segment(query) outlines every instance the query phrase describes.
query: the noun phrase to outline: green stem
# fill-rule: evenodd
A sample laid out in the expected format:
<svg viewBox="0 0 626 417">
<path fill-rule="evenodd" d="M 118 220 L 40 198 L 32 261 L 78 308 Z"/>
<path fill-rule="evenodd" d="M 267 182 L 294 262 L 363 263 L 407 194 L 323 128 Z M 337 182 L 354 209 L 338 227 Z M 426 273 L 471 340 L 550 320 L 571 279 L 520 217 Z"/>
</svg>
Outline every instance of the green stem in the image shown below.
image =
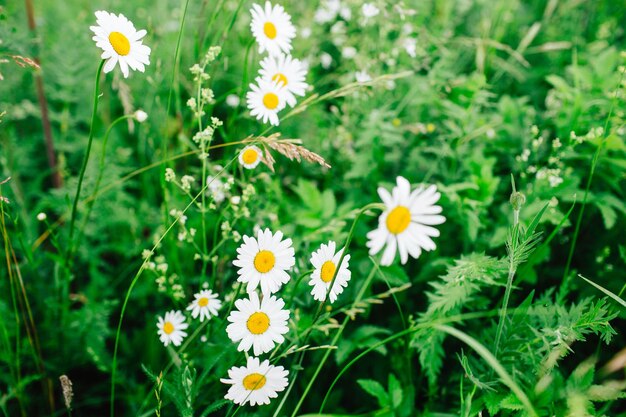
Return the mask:
<svg viewBox="0 0 626 417">
<path fill-rule="evenodd" d="M 290 416 L 295 417 L 312 387 L 322 368 L 333 350 L 329 349 L 324 352 L 324 354 L 308 384 Z M 373 267 L 369 274 L 359 292 L 352 305 L 354 306 L 360 302 L 376 273 L 376 269 Z M 338 341 L 342 334 L 351 316 L 346 316 L 341 326 L 338 330 L 330 344 L 332 346 L 336 346 Z"/>
<path fill-rule="evenodd" d="M 344 246 L 344 250 L 338 264 L 341 264 L 352 239 L 356 225 L 361 216 L 369 209 L 384 209 L 383 205 L 379 203 L 371 203 L 360 209 L 354 220 Z M 305 346 L 323 310 L 323 306 L 328 298 L 328 293 L 334 282 L 339 266 L 336 270 L 328 290 L 327 289 L 325 300 L 321 302 L 312 322 L 302 337 L 305 340 L 300 345 Z M 274 417 L 278 416 L 279 413 L 282 408 L 291 390 L 289 388 L 286 394 L 274 413 Z M 370 277 L 351 306 L 359 302 L 362 297 L 371 277 Z M 325 354 L 323 360 L 315 373 L 314 378 L 316 377 L 327 358 L 330 353 L 330 348 Z M 297 369 L 301 369 L 301 365 L 303 361 L 306 350 L 302 350 L 297 361 L 298 365 Z M 345 321 L 338 334 L 341 334 L 346 323 Z M 294 381 L 298 374 L 298 370 L 296 370 L 293 377 Z M 305 395 L 312 385 L 313 379 L 308 386 Z M 299 409 L 304 397 L 302 397 L 297 407 Z M 337 336 L 331 344 L 334 345 L 337 340 Z M 285 350 L 287 351 L 292 347 L 290 346 Z M 376 272 L 373 269 L 372 273 Z M 294 415 L 297 411 L 296 408 Z"/>
<path fill-rule="evenodd" d="M 92 194 L 94 197 L 89 204 L 83 223 L 76 238 L 77 240 L 77 247 L 80 247 L 80 242 L 84 234 L 85 228 L 94 206 L 98 193 L 104 170 L 106 151 L 106 147 L 110 133 L 115 125 L 124 120 L 134 118 L 134 115 L 125 115 L 118 118 L 110 124 L 105 134 L 102 145 L 102 149 L 100 159 L 98 176 L 95 185 L 94 190 Z"/>
<path fill-rule="evenodd" d="M 73 237 L 78 203 L 85 173 L 89 158 L 92 145 L 98 104 L 99 84 L 100 76 L 105 62 L 103 59 L 98 68 L 95 81 L 93 102 L 93 106 L 88 143 L 86 151 L 79 176 L 78 186 L 73 204 L 70 223 L 69 240 L 69 249 L 66 262 L 69 268 L 71 258 L 73 251 Z"/>
<path fill-rule="evenodd" d="M 519 220 L 520 206 L 513 205 L 513 226 L 511 232 L 511 246 L 509 256 L 509 268 L 506 287 L 500 316 L 496 334 L 494 350 L 494 355 L 497 359 L 498 353 L 499 345 L 506 317 L 508 305 L 512 288 L 513 281 L 517 267 L 515 261 L 515 253 L 516 247 L 519 241 L 519 235 L 520 231 L 519 224 Z M 512 191 L 512 196 L 516 194 L 517 192 L 513 175 L 511 175 Z"/>
<path fill-rule="evenodd" d="M 601 151 L 608 137 L 608 127 L 618 96 L 624 75 L 622 71 L 614 95 L 604 127 L 603 137 L 594 154 L 590 170 L 589 176 L 587 181 L 581 209 L 578 215 L 576 223 L 574 235 L 568 256 L 563 276 L 563 280 L 568 279 L 568 277 L 581 225 L 584 212 L 586 206 L 590 188 Z"/>
<path fill-rule="evenodd" d="M 512 290 L 512 285 L 516 270 L 514 255 L 515 248 L 511 248 L 511 252 L 509 256 L 509 268 L 507 282 L 502 307 L 495 339 L 494 355 L 497 359 L 499 346 L 506 317 L 508 304 Z M 512 232 L 512 244 L 516 245 L 518 241 L 519 229 L 519 210 L 514 210 L 514 222 Z"/>
<path fill-rule="evenodd" d="M 166 113 L 163 124 L 164 128 L 166 127 L 170 113 L 174 84 L 179 72 L 180 48 L 189 2 L 191 0 L 186 0 L 183 9 L 176 45 L 174 59 L 174 66 L 169 88 Z M 165 170 L 170 166 L 167 164 L 163 164 L 161 168 L 160 183 L 164 198 L 162 215 L 164 223 L 168 222 L 169 208 L 169 196 L 167 186 L 165 180 Z M 163 159 L 167 161 L 168 159 L 168 139 L 167 135 L 163 135 L 161 143 L 161 150 Z"/>
</svg>

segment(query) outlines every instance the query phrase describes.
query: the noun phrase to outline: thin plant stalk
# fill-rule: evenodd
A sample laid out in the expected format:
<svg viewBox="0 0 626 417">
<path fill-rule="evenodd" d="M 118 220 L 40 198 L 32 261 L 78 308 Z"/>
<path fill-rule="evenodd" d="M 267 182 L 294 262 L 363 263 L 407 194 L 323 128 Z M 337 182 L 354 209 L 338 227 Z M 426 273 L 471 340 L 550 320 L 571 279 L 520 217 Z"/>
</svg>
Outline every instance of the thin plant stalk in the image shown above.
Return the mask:
<svg viewBox="0 0 626 417">
<path fill-rule="evenodd" d="M 186 0 L 183 9 L 177 40 L 174 57 L 174 66 L 169 88 L 166 113 L 164 120 L 164 127 L 166 124 L 170 113 L 174 84 L 179 72 L 180 48 L 189 2 L 189 0 Z M 165 222 L 167 222 L 169 209 L 168 208 L 169 197 L 167 191 L 166 183 L 164 179 L 165 175 L 166 163 L 161 168 L 160 180 L 164 198 L 163 211 L 163 218 Z M 163 159 L 168 160 L 168 138 L 164 135 L 161 142 L 161 148 Z"/>
<path fill-rule="evenodd" d="M 494 355 L 497 359 L 499 346 L 506 317 L 508 304 L 512 290 L 512 286 L 517 267 L 514 254 L 515 248 L 512 247 L 509 256 L 509 267 L 505 292 L 500 316 L 496 334 L 494 349 Z M 519 229 L 519 217 L 520 207 L 515 205 L 513 207 L 513 219 L 512 236 L 511 240 L 513 245 L 516 245 L 518 241 Z M 513 177 L 511 177 L 512 182 L 513 196 L 517 193 Z"/>
<path fill-rule="evenodd" d="M 576 221 L 575 229 L 563 276 L 563 280 L 569 279 L 569 273 L 581 225 L 584 212 L 587 202 L 592 181 L 601 151 L 608 137 L 608 131 L 609 123 L 613 113 L 618 97 L 618 92 L 622 83 L 624 75 L 624 71 L 620 71 L 620 78 L 614 93 L 613 99 L 605 122 L 602 140 L 594 153 L 588 179 L 586 185 L 581 208 Z"/>
<path fill-rule="evenodd" d="M 305 341 L 301 344 L 306 345 L 306 344 L 314 326 L 321 314 L 324 305 L 329 297 L 329 293 L 332 288 L 341 265 L 354 235 L 356 225 L 361 216 L 368 210 L 373 209 L 379 209 L 383 207 L 380 203 L 373 203 L 367 205 L 360 209 L 351 226 L 348 236 L 344 245 L 342 255 L 338 262 L 338 266 L 335 271 L 333 277 L 327 290 L 325 299 L 321 302 L 313 322 L 305 336 Z M 325 351 L 324 355 L 308 385 L 295 408 L 292 415 L 294 417 L 302 404 L 312 385 L 331 352 L 331 349 Z M 373 268 L 352 304 L 353 308 L 361 300 L 372 279 L 377 270 Z M 349 316 L 347 316 L 332 341 L 330 345 L 334 346 L 337 342 L 349 320 Z M 303 351 L 300 356 L 299 363 L 302 363 L 305 351 Z M 283 401 L 274 414 L 276 416 L 284 403 Z"/>
<path fill-rule="evenodd" d="M 322 368 L 333 350 L 329 349 L 324 352 L 323 358 L 319 362 L 315 371 L 294 409 L 290 417 L 295 417 L 312 387 Z M 372 280 L 376 273 L 376 269 L 373 267 L 361 288 L 352 305 L 355 306 L 363 297 Z M 351 320 L 349 316 L 346 316 L 341 326 L 330 343 L 331 346 L 336 346 L 337 343 L 349 321 Z"/>
<path fill-rule="evenodd" d="M 36 84 L 37 94 L 40 108 L 44 137 L 46 148 L 46 153 L 52 177 L 52 183 L 55 188 L 60 188 L 63 184 L 63 179 L 59 170 L 56 158 L 47 101 L 44 89 L 43 74 L 40 68 L 34 73 Z M 40 39 L 37 35 L 36 22 L 34 12 L 33 0 L 25 0 L 25 3 L 29 29 L 36 40 Z M 41 66 L 40 58 L 37 53 L 33 60 L 39 66 Z M 37 44 L 39 47 L 40 40 Z"/>
<path fill-rule="evenodd" d="M 94 88 L 93 106 L 88 143 L 79 176 L 77 189 L 73 204 L 70 223 L 69 240 L 69 248 L 66 261 L 69 269 L 71 263 L 71 259 L 74 247 L 73 242 L 75 224 L 78 204 L 80 197 L 81 190 L 84 177 L 89 158 L 93 140 L 94 132 L 94 127 L 96 119 L 99 95 L 99 81 L 105 61 L 101 60 L 100 64 L 97 71 Z"/>
<path fill-rule="evenodd" d="M 125 115 L 118 118 L 110 124 L 105 134 L 102 145 L 102 149 L 99 164 L 99 170 L 93 193 L 92 194 L 94 197 L 88 206 L 87 212 L 83 221 L 83 223 L 77 236 L 77 247 L 80 246 L 80 241 L 84 233 L 85 228 L 95 204 L 96 197 L 97 197 L 105 166 L 106 148 L 110 133 L 115 125 L 124 120 L 135 118 L 133 115 Z"/>
</svg>

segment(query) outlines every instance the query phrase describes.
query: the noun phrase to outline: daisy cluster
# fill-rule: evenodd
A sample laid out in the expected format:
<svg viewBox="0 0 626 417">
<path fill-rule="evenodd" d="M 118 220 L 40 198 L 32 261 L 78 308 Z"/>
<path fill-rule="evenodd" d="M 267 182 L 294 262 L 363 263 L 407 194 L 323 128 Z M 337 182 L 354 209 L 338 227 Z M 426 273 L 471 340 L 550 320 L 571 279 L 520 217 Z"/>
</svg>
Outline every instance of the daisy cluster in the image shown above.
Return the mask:
<svg viewBox="0 0 626 417">
<path fill-rule="evenodd" d="M 247 298 L 235 300 L 235 307 L 227 319 L 231 323 L 225 328 L 229 338 L 238 345 L 237 350 L 247 352 L 251 350 L 254 357 L 249 357 L 245 367 L 232 367 L 228 372 L 229 378 L 221 379 L 223 383 L 232 385 L 225 397 L 238 404 L 266 404 L 288 385 L 287 372 L 283 367 L 270 365 L 267 359 L 262 362 L 257 357 L 273 350 L 276 346 L 282 344 L 289 329 L 288 324 L 290 313 L 285 307 L 285 301 L 277 295 L 281 288 L 290 281 L 289 271 L 295 266 L 295 252 L 290 238 L 285 238 L 281 231 L 274 233 L 269 229 L 259 230 L 256 237 L 243 236 L 243 242 L 237 250 L 238 256 L 232 264 L 238 268 L 238 281 L 246 286 Z M 343 249 L 336 252 L 336 243 L 332 241 L 322 245 L 310 258 L 314 268 L 309 284 L 313 287 L 311 294 L 316 300 L 324 301 L 328 295 L 332 303 L 337 297 L 347 285 L 351 275 L 348 269 L 349 255 L 342 257 Z"/>
<path fill-rule="evenodd" d="M 237 269 L 237 281 L 244 285 L 248 296 L 234 301 L 234 307 L 227 318 L 226 332 L 230 340 L 237 344 L 237 349 L 249 355 L 244 366 L 233 366 L 228 371 L 228 378 L 222 378 L 221 382 L 231 386 L 224 397 L 240 405 L 258 405 L 267 404 L 288 386 L 288 371 L 283 367 L 270 364 L 269 359 L 261 360 L 261 356 L 272 351 L 285 342 L 289 327 L 290 311 L 279 294 L 281 290 L 291 279 L 290 274 L 296 263 L 293 242 L 280 231 L 274 232 L 267 228 L 257 232 L 256 236 L 243 236 L 233 264 Z M 406 178 L 399 176 L 391 192 L 382 187 L 378 187 L 378 193 L 386 208 L 379 218 L 378 227 L 367 235 L 370 255 L 375 255 L 384 249 L 380 265 L 390 265 L 399 252 L 401 264 L 405 264 L 409 257 L 418 258 L 422 252 L 437 249 L 433 239 L 439 236 L 439 231 L 434 227 L 445 222 L 441 207 L 435 204 L 441 197 L 434 185 L 414 189 Z M 317 301 L 334 303 L 347 286 L 351 278 L 349 267 L 350 256 L 332 240 L 322 245 L 310 255 L 310 262 L 313 267 L 309 282 L 312 297 Z M 169 311 L 164 318 L 159 317 L 157 325 L 160 339 L 166 346 L 170 343 L 178 347 L 187 335 L 185 331 L 188 327 L 182 311 Z M 193 296 L 194 300 L 187 309 L 193 317 L 203 321 L 217 315 L 222 304 L 216 295 L 206 288 Z"/>
<path fill-rule="evenodd" d="M 238 345 L 237 350 L 248 352 L 252 350 L 254 357 L 249 357 L 245 367 L 232 367 L 228 372 L 229 378 L 220 379 L 223 383 L 231 385 L 225 397 L 238 404 L 266 404 L 288 385 L 287 372 L 282 366 L 270 365 L 269 360 L 260 361 L 259 356 L 269 352 L 285 341 L 290 313 L 283 300 L 276 295 L 290 280 L 289 271 L 295 266 L 295 253 L 291 239 L 285 238 L 282 232 L 273 233 L 268 229 L 258 231 L 256 238 L 243 235 L 243 242 L 237 250 L 238 256 L 233 263 L 238 269 L 238 281 L 246 286 L 248 297 L 234 302 L 235 307 L 227 319 L 230 323 L 226 330 L 229 338 Z M 439 232 L 434 226 L 445 222 L 441 207 L 435 204 L 441 197 L 434 185 L 414 189 L 406 178 L 399 176 L 391 193 L 381 186 L 377 189 L 386 208 L 379 218 L 379 227 L 368 233 L 368 243 L 370 255 L 375 255 L 385 247 L 380 265 L 391 265 L 398 251 L 402 265 L 406 263 L 409 257 L 418 258 L 423 251 L 430 251 L 436 248 L 433 238 L 439 236 Z M 313 288 L 311 293 L 316 301 L 325 301 L 327 296 L 332 304 L 343 291 L 351 277 L 349 266 L 350 255 L 343 255 L 344 248 L 338 250 L 336 242 L 330 241 L 311 254 L 310 261 L 314 268 L 309 283 Z"/>
<path fill-rule="evenodd" d="M 257 4 L 253 4 L 251 11 L 252 18 L 251 31 L 257 42 L 259 53 L 268 53 L 260 62 L 259 74 L 255 80 L 255 84 L 250 84 L 250 91 L 246 94 L 247 105 L 252 115 L 266 123 L 269 121 L 271 125 L 279 125 L 278 113 L 287 106 L 293 107 L 297 104 L 296 96 L 304 96 L 308 85 L 305 80 L 307 69 L 301 61 L 292 57 L 290 53 L 292 48 L 291 41 L 296 37 L 296 29 L 291 22 L 291 18 L 281 5 L 272 5 L 268 0 L 263 7 Z"/>
</svg>

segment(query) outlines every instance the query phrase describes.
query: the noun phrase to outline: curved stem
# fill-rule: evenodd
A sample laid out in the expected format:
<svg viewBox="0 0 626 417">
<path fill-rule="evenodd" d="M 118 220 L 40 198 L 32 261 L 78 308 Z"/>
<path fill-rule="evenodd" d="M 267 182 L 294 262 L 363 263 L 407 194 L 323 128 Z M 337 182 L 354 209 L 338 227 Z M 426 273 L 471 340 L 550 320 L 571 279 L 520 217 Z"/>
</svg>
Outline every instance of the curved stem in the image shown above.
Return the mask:
<svg viewBox="0 0 626 417">
<path fill-rule="evenodd" d="M 84 233 L 85 228 L 94 206 L 98 193 L 103 174 L 105 162 L 106 150 L 108 139 L 113 127 L 123 120 L 135 118 L 133 115 L 125 115 L 118 118 L 111 123 L 106 132 L 103 141 L 99 165 L 99 170 L 98 175 L 92 195 L 94 196 L 89 205 L 81 227 L 77 235 L 77 247 L 79 246 Z"/>
<path fill-rule="evenodd" d="M 295 417 L 303 403 L 308 393 L 311 389 L 322 368 L 333 350 L 328 348 L 325 352 L 315 371 L 293 411 L 290 417 Z M 373 267 L 353 303 L 353 306 L 360 302 L 371 282 L 377 270 Z M 338 330 L 330 344 L 332 346 L 336 346 L 337 343 L 350 319 L 350 316 L 346 316 L 341 326 Z"/>
<path fill-rule="evenodd" d="M 99 83 L 100 77 L 105 61 L 102 59 L 97 71 L 94 89 L 93 106 L 88 143 L 86 152 L 83 161 L 81 169 L 76 193 L 73 204 L 70 223 L 69 240 L 69 248 L 66 261 L 69 267 L 73 251 L 73 238 L 78 202 L 80 198 L 80 194 L 85 173 L 89 158 L 93 140 L 95 123 L 97 111 L 99 94 Z"/>
<path fill-rule="evenodd" d="M 343 249 L 342 255 L 339 260 L 338 265 L 340 266 L 342 263 L 353 237 L 356 225 L 361 216 L 368 210 L 385 207 L 380 203 L 371 203 L 361 208 L 354 220 L 351 227 Z M 332 350 L 330 349 L 325 352 L 314 373 L 292 413 L 292 417 L 295 417 L 304 400 L 329 356 Z M 328 298 L 328 294 L 336 278 L 337 272 L 340 268 L 338 267 L 336 270 L 324 300 L 320 305 L 312 324 L 307 331 L 303 345 L 307 343 L 315 324 L 319 318 L 323 309 L 324 304 Z M 377 270 L 373 268 L 364 283 L 352 304 L 353 308 L 363 298 L 364 294 Z M 350 318 L 351 317 L 347 316 L 330 344 L 332 347 L 336 344 Z M 301 365 L 305 352 L 304 350 L 299 357 L 299 365 Z M 278 415 L 280 408 L 279 406 L 274 415 Z M 281 407 L 284 403 L 284 400 L 280 405 Z"/>
<path fill-rule="evenodd" d="M 599 159 L 600 154 L 609 135 L 609 124 L 617 101 L 618 95 L 624 76 L 624 72 L 621 72 L 620 78 L 615 90 L 613 99 L 605 122 L 602 140 L 598 146 L 593 156 L 588 179 L 586 185 L 581 208 L 576 221 L 574 234 L 568 255 L 563 276 L 563 280 L 569 279 L 570 269 L 583 217 L 596 167 Z"/>
</svg>

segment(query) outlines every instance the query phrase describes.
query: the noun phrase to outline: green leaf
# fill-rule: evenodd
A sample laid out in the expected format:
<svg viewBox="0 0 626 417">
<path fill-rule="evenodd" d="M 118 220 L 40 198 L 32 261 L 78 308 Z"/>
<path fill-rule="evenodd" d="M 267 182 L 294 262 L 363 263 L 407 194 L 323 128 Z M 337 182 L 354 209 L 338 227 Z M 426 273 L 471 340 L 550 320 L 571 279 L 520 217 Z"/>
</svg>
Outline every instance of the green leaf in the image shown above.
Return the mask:
<svg viewBox="0 0 626 417">
<path fill-rule="evenodd" d="M 590 284 L 598 289 L 624 307 L 626 307 L 626 301 L 619 297 L 615 294 L 601 286 L 586 278 L 579 274 L 578 276 Z"/>
<path fill-rule="evenodd" d="M 403 396 L 403 392 L 400 383 L 393 374 L 389 374 L 388 386 L 389 394 L 391 398 L 391 404 L 394 409 L 397 409 L 400 405 L 402 401 Z"/>
<path fill-rule="evenodd" d="M 360 379 L 356 381 L 361 387 L 365 391 L 377 399 L 380 407 L 388 407 L 390 404 L 390 400 L 389 396 L 383 386 L 378 382 L 374 380 L 368 379 Z"/>
<path fill-rule="evenodd" d="M 527 413 L 533 416 L 538 416 L 538 415 L 528 397 L 518 384 L 502 365 L 487 348 L 475 339 L 465 333 L 447 325 L 435 325 L 434 327 L 462 341 L 477 352 L 498 375 L 504 384 L 512 391 L 522 404 Z"/>
</svg>

